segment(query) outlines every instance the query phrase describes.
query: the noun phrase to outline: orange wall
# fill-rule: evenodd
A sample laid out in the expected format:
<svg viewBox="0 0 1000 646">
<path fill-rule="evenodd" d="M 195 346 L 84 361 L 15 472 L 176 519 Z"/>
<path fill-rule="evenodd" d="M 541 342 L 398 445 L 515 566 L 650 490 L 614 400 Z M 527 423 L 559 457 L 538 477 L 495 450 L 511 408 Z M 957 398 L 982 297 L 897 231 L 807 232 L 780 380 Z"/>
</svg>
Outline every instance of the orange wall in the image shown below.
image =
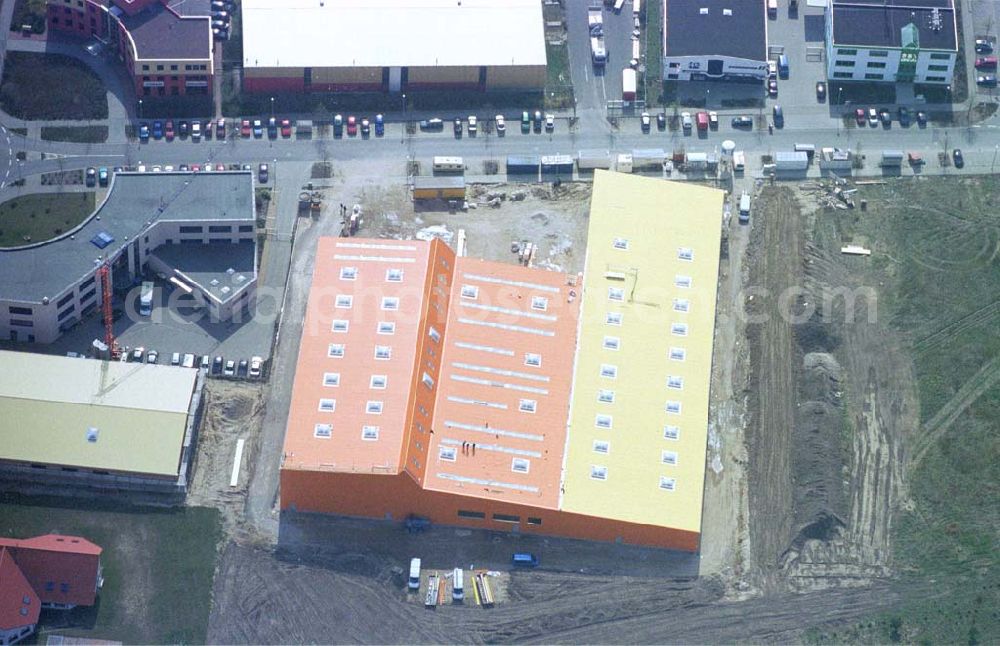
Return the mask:
<svg viewBox="0 0 1000 646">
<path fill-rule="evenodd" d="M 701 534 L 662 527 L 624 523 L 612 520 L 526 506 L 500 503 L 479 498 L 424 490 L 407 474 L 391 475 L 358 474 L 281 469 L 281 509 L 403 521 L 410 513 L 425 517 L 436 524 L 465 526 L 501 531 L 513 528 L 513 524 L 491 520 L 494 513 L 520 516 L 522 521 L 517 527 L 522 534 L 540 534 L 609 542 L 619 540 L 625 543 L 697 552 Z M 457 516 L 458 509 L 485 512 L 486 520 L 461 518 Z M 527 517 L 541 518 L 542 525 L 527 525 Z"/>
</svg>

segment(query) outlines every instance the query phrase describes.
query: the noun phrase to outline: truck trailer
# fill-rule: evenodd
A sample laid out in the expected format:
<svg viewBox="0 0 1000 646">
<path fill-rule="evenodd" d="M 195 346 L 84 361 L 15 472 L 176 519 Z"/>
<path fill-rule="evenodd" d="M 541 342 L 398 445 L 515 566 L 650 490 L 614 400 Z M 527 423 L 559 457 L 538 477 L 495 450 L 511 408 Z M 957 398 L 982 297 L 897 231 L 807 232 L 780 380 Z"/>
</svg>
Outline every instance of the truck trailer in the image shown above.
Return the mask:
<svg viewBox="0 0 1000 646">
<path fill-rule="evenodd" d="M 636 97 L 637 81 L 637 74 L 635 69 L 625 68 L 622 72 L 622 84 L 623 90 L 622 97 L 623 101 L 634 101 Z"/>
<path fill-rule="evenodd" d="M 607 52 L 604 38 L 603 27 L 603 9 L 600 2 L 595 2 L 590 5 L 588 12 L 588 24 L 593 64 L 598 66 L 603 65 L 607 62 Z"/>
</svg>

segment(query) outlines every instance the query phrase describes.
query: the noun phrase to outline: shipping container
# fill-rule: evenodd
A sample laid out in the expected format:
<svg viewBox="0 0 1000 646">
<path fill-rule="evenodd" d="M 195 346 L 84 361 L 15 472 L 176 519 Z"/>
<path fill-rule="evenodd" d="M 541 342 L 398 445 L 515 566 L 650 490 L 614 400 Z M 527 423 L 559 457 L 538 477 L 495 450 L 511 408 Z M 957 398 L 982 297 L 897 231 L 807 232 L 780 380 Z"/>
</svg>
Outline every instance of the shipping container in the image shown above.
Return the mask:
<svg viewBox="0 0 1000 646">
<path fill-rule="evenodd" d="M 580 150 L 578 154 L 577 166 L 579 170 L 610 169 L 611 165 L 611 155 L 609 150 L 592 149 L 590 150 Z"/>
<path fill-rule="evenodd" d="M 777 151 L 774 156 L 775 167 L 777 171 L 790 171 L 805 170 L 808 168 L 809 158 L 805 152 L 783 151 Z"/>
<path fill-rule="evenodd" d="M 542 156 L 540 161 L 541 165 L 541 170 L 543 174 L 547 174 L 558 173 L 571 175 L 573 170 L 574 162 L 572 156 L 568 155 L 556 154 L 558 155 L 546 155 Z"/>
<path fill-rule="evenodd" d="M 662 169 L 664 163 L 668 158 L 668 154 L 662 149 L 633 149 L 632 156 L 633 170 L 648 168 L 653 168 Z"/>
<path fill-rule="evenodd" d="M 433 177 L 426 176 L 418 176 L 413 179 L 413 200 L 432 199 L 465 199 L 466 191 L 465 177 L 459 176 Z"/>
<path fill-rule="evenodd" d="M 528 174 L 537 175 L 540 168 L 540 157 L 533 155 L 512 155 L 507 157 L 506 164 L 507 174 Z"/>
<path fill-rule="evenodd" d="M 434 156 L 432 162 L 432 169 L 436 172 L 464 172 L 465 166 L 463 158 L 455 156 Z"/>
</svg>

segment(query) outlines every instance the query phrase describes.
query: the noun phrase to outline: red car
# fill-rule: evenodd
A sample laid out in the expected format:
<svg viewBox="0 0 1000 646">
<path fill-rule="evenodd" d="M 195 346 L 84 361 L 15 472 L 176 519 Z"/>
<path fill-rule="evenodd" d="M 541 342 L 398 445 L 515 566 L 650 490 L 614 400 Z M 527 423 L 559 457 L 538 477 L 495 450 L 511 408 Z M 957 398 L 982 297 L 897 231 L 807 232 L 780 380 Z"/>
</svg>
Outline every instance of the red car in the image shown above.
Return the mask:
<svg viewBox="0 0 1000 646">
<path fill-rule="evenodd" d="M 347 123 L 347 132 L 349 136 L 355 136 L 357 133 L 357 122 L 355 116 L 351 115 L 352 116 L 348 116 Z"/>
<path fill-rule="evenodd" d="M 976 59 L 975 64 L 976 69 L 996 69 L 998 64 L 998 60 L 996 56 L 984 56 Z"/>
<path fill-rule="evenodd" d="M 225 165 L 220 163 L 221 164 L 216 164 L 215 169 L 217 171 L 224 171 L 226 170 Z"/>
<path fill-rule="evenodd" d="M 707 112 L 702 111 L 697 113 L 696 117 L 697 129 L 703 131 L 707 131 L 709 126 L 709 117 Z"/>
<path fill-rule="evenodd" d="M 165 139 L 168 141 L 174 140 L 175 135 L 174 125 L 171 119 L 165 122 L 164 135 Z"/>
<path fill-rule="evenodd" d="M 861 108 L 857 108 L 855 111 L 855 117 L 856 121 L 859 126 L 866 126 L 866 115 L 865 110 Z"/>
<path fill-rule="evenodd" d="M 199 164 L 193 164 L 191 167 L 191 171 L 194 172 L 201 172 L 201 165 Z"/>
<path fill-rule="evenodd" d="M 242 136 L 248 138 L 251 136 L 251 125 L 250 120 L 246 119 L 241 119 L 241 127 L 240 131 Z"/>
<path fill-rule="evenodd" d="M 281 136 L 285 138 L 291 137 L 292 131 L 289 119 L 282 119 L 280 122 L 280 128 Z"/>
</svg>

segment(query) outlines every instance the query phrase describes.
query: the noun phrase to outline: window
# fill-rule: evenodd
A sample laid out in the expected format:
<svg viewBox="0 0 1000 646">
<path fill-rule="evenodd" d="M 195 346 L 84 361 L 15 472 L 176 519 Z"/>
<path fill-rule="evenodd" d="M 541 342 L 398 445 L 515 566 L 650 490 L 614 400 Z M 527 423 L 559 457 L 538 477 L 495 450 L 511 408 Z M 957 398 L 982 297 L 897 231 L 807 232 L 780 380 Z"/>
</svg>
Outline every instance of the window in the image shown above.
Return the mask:
<svg viewBox="0 0 1000 646">
<path fill-rule="evenodd" d="M 548 299 L 544 297 L 540 296 L 533 296 L 531 303 L 531 308 L 535 310 L 543 311 L 547 310 L 548 303 Z"/>
<path fill-rule="evenodd" d="M 519 399 L 519 411 L 523 412 L 532 413 L 536 413 L 537 404 L 536 400 L 524 399 Z"/>
<path fill-rule="evenodd" d="M 595 465 L 591 465 L 590 474 L 590 478 L 597 480 L 602 480 L 602 481 L 607 479 L 607 467 L 603 466 Z"/>
<path fill-rule="evenodd" d="M 688 332 L 688 325 L 685 323 L 673 323 L 671 326 L 671 334 L 678 336 L 687 336 Z"/>
<path fill-rule="evenodd" d="M 399 268 L 391 268 L 387 269 L 385 278 L 386 282 L 401 282 L 403 277 L 403 270 Z"/>
<path fill-rule="evenodd" d="M 666 465 L 675 466 L 677 465 L 678 458 L 678 454 L 673 451 L 661 451 L 661 462 Z"/>
<path fill-rule="evenodd" d="M 833 75 L 834 78 L 847 79 L 852 78 L 852 74 L 848 72 L 839 72 L 835 71 Z"/>
<path fill-rule="evenodd" d="M 485 513 L 483 512 L 464 510 L 458 510 L 457 514 L 459 518 L 476 519 L 485 519 Z"/>
<path fill-rule="evenodd" d="M 623 318 L 621 313 L 613 312 L 607 312 L 606 315 L 606 324 L 620 326 L 622 323 Z"/>
<path fill-rule="evenodd" d="M 674 491 L 675 489 L 676 479 L 664 476 L 661 476 L 659 482 L 659 488 L 670 491 Z"/>
<path fill-rule="evenodd" d="M 395 322 L 379 322 L 377 328 L 377 333 L 384 335 L 390 335 L 394 334 L 395 330 Z"/>
<path fill-rule="evenodd" d="M 528 525 L 541 525 L 542 523 L 542 519 L 538 517 L 527 517 L 526 521 Z"/>
<path fill-rule="evenodd" d="M 203 233 L 203 227 L 201 226 L 181 225 L 179 228 L 179 233 L 183 234 L 188 233 Z"/>
<path fill-rule="evenodd" d="M 879 62 L 871 61 L 867 63 L 867 68 L 874 69 L 882 69 L 886 68 L 886 62 Z M 947 66 L 942 66 L 946 69 L 947 69 Z"/>
<path fill-rule="evenodd" d="M 535 367 L 540 367 L 542 358 L 540 354 L 530 353 L 525 353 L 525 365 Z"/>
<path fill-rule="evenodd" d="M 210 225 L 208 229 L 209 229 L 209 233 L 232 233 L 232 227 L 228 225 Z"/>
<path fill-rule="evenodd" d="M 495 513 L 492 515 L 492 519 L 499 522 L 518 523 L 520 522 L 520 517 L 516 515 L 511 515 L 505 514 Z"/>
<path fill-rule="evenodd" d="M 945 53 L 931 53 L 930 58 L 934 60 L 951 60 L 951 54 Z"/>
<path fill-rule="evenodd" d="M 595 418 L 595 426 L 599 428 L 607 429 L 611 429 L 613 424 L 613 420 L 612 416 L 608 415 L 597 415 Z"/>
<path fill-rule="evenodd" d="M 387 386 L 387 375 L 372 375 L 370 379 L 370 389 L 385 389 Z"/>
<path fill-rule="evenodd" d="M 366 414 L 382 414 L 383 408 L 383 401 L 375 401 L 369 400 L 366 404 Z"/>
<path fill-rule="evenodd" d="M 328 357 L 333 358 L 342 358 L 344 355 L 345 346 L 342 344 L 329 344 L 328 349 Z"/>
<path fill-rule="evenodd" d="M 676 361 L 684 361 L 686 357 L 686 351 L 684 348 L 680 348 L 672 347 L 669 351 L 669 359 Z"/>
<path fill-rule="evenodd" d="M 600 376 L 605 378 L 616 379 L 617 375 L 617 366 L 609 364 L 602 364 L 600 370 Z"/>
<path fill-rule="evenodd" d="M 693 249 L 685 247 L 678 248 L 678 259 L 686 261 L 693 261 Z"/>
<path fill-rule="evenodd" d="M 615 397 L 615 391 L 602 389 L 598 391 L 598 401 L 604 403 L 614 403 Z"/>
<path fill-rule="evenodd" d="M 45 590 L 50 592 L 55 590 L 54 589 L 54 582 L 52 581 L 47 581 L 45 584 Z"/>
<path fill-rule="evenodd" d="M 948 65 L 928 65 L 928 71 L 948 71 L 949 67 Z"/>
<path fill-rule="evenodd" d="M 595 440 L 593 443 L 593 451 L 600 454 L 609 454 L 610 450 L 610 442 L 603 440 Z"/>
<path fill-rule="evenodd" d="M 340 382 L 340 373 L 332 373 L 328 372 L 324 374 L 323 381 L 323 385 L 327 387 L 335 387 L 339 386 Z"/>
<path fill-rule="evenodd" d="M 239 233 L 252 233 L 254 230 L 254 225 L 239 225 L 238 230 Z"/>
<path fill-rule="evenodd" d="M 835 60 L 835 67 L 854 67 L 857 61 L 851 60 Z"/>
<path fill-rule="evenodd" d="M 436 342 L 440 342 L 441 338 L 441 334 L 431 325 L 428 329 L 428 334 L 431 339 Z"/>
<path fill-rule="evenodd" d="M 667 401 L 665 407 L 666 413 L 676 415 L 681 414 L 682 409 L 681 402 L 677 401 Z"/>
<path fill-rule="evenodd" d="M 874 58 L 883 58 L 888 57 L 888 51 L 884 50 L 870 50 L 868 53 L 869 57 Z"/>
<path fill-rule="evenodd" d="M 679 426 L 669 425 L 665 425 L 663 435 L 665 439 L 674 441 L 679 440 L 680 430 Z"/>
<path fill-rule="evenodd" d="M 399 309 L 399 297 L 383 297 L 381 305 L 381 309 L 389 311 L 395 311 Z"/>
<path fill-rule="evenodd" d="M 674 311 L 687 313 L 689 310 L 689 301 L 686 299 L 680 299 L 678 298 L 673 300 L 673 307 Z"/>
<path fill-rule="evenodd" d="M 332 321 L 332 331 L 338 333 L 344 333 L 348 332 L 349 326 L 349 321 L 342 319 L 336 319 Z"/>
<path fill-rule="evenodd" d="M 667 381 L 667 387 L 671 389 L 675 389 L 679 390 L 683 388 L 683 378 L 679 376 L 668 376 Z"/>
<path fill-rule="evenodd" d="M 530 461 L 526 459 L 522 458 L 513 458 L 511 468 L 512 471 L 518 473 L 528 473 L 530 468 Z"/>
<path fill-rule="evenodd" d="M 686 289 L 691 287 L 692 281 L 691 277 L 682 275 L 675 275 L 675 285 L 679 288 Z"/>
<path fill-rule="evenodd" d="M 865 75 L 865 79 L 868 80 L 883 80 L 884 78 L 883 74 L 868 73 L 866 74 Z"/>
<path fill-rule="evenodd" d="M 334 412 L 336 407 L 336 399 L 320 399 L 318 409 L 321 412 Z"/>
<path fill-rule="evenodd" d="M 328 439 L 332 437 L 332 425 L 328 424 L 316 424 L 314 428 L 314 438 Z"/>
<path fill-rule="evenodd" d="M 608 296 L 609 300 L 617 302 L 624 302 L 624 289 L 616 287 L 609 287 L 608 292 Z"/>
<path fill-rule="evenodd" d="M 928 76 L 924 79 L 928 82 L 945 82 L 947 78 L 940 76 Z"/>
<path fill-rule="evenodd" d="M 61 308 L 72 300 L 74 295 L 73 292 L 69 292 L 57 302 L 57 308 Z"/>
<path fill-rule="evenodd" d="M 362 440 L 367 441 L 377 441 L 379 434 L 379 426 L 370 426 L 366 425 L 362 427 Z"/>
<path fill-rule="evenodd" d="M 471 285 L 462 285 L 460 294 L 462 298 L 471 299 L 478 299 L 478 287 Z"/>
<path fill-rule="evenodd" d="M 380 360 L 387 360 L 391 359 L 391 346 L 385 346 L 375 345 L 375 359 Z"/>
<path fill-rule="evenodd" d="M 849 56 L 853 56 L 857 55 L 857 49 L 850 49 L 838 48 L 837 53 L 839 55 Z"/>
<path fill-rule="evenodd" d="M 450 447 L 440 446 L 439 449 L 439 459 L 447 461 L 455 462 L 457 453 L 455 447 Z"/>
<path fill-rule="evenodd" d="M 606 349 L 618 351 L 620 347 L 620 337 L 605 336 L 603 339 L 603 347 Z"/>
<path fill-rule="evenodd" d="M 349 309 L 352 307 L 353 299 L 352 295 L 337 295 L 335 303 L 335 308 L 345 309 Z"/>
<path fill-rule="evenodd" d="M 357 279 L 357 271 L 358 271 L 356 267 L 342 267 L 340 271 L 340 280 L 348 280 L 352 281 Z"/>
<path fill-rule="evenodd" d="M 613 248 L 621 250 L 628 250 L 629 246 L 629 239 L 617 237 L 613 239 Z"/>
<path fill-rule="evenodd" d="M 430 389 L 433 389 L 434 385 L 434 380 L 430 374 L 426 372 L 423 372 L 421 380 L 424 385 Z"/>
<path fill-rule="evenodd" d="M 29 316 L 33 314 L 33 309 L 29 307 L 28 308 L 24 307 L 10 306 L 8 308 L 10 314 L 25 315 L 29 315 Z"/>
</svg>

